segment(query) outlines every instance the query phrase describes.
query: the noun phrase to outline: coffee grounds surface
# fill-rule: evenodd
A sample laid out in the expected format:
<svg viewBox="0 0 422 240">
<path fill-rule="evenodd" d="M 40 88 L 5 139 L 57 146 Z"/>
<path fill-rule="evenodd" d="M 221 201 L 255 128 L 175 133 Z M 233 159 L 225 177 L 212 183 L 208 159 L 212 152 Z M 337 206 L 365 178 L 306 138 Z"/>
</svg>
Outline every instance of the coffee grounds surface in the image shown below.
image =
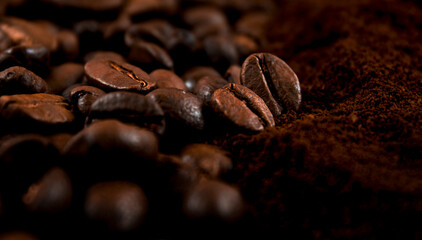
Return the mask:
<svg viewBox="0 0 422 240">
<path fill-rule="evenodd" d="M 269 42 L 265 50 L 278 56 L 287 62 L 298 75 L 302 92 L 302 103 L 298 111 L 285 114 L 276 119 L 276 127 L 269 128 L 256 135 L 237 134 L 216 138 L 213 142 L 232 152 L 235 170 L 228 180 L 240 186 L 249 207 L 250 217 L 253 226 L 250 231 L 258 237 L 308 239 L 415 239 L 422 235 L 421 222 L 422 210 L 422 81 L 422 4 L 417 1 L 402 1 L 398 0 L 380 1 L 360 0 L 354 1 L 312 0 L 292 1 L 278 1 L 277 16 L 269 32 Z"/>
</svg>

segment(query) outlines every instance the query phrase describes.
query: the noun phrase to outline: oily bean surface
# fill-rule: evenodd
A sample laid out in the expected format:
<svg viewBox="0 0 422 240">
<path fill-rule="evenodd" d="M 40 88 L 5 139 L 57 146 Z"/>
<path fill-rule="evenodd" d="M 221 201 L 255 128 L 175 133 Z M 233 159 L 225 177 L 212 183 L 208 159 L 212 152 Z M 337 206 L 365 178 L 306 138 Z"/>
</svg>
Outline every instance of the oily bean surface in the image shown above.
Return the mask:
<svg viewBox="0 0 422 240">
<path fill-rule="evenodd" d="M 220 77 L 213 77 L 205 76 L 199 80 L 194 89 L 193 92 L 195 94 L 202 100 L 205 105 L 208 105 L 211 99 L 213 93 L 218 89 L 224 86 L 228 83 L 224 78 Z"/>
<path fill-rule="evenodd" d="M 48 90 L 48 86 L 46 82 L 42 78 L 30 71 L 25 68 L 19 66 L 15 66 L 4 70 L 0 74 L 0 95 L 8 95 L 30 93 L 44 93 Z"/>
</svg>

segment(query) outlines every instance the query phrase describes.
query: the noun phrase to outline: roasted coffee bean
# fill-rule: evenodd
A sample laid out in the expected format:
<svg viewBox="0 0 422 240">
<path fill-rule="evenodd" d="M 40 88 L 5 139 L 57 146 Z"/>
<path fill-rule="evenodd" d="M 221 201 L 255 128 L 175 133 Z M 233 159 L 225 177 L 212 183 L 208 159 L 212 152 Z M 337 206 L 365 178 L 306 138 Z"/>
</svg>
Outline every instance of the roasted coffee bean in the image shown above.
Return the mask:
<svg viewBox="0 0 422 240">
<path fill-rule="evenodd" d="M 159 88 L 175 88 L 188 91 L 188 89 L 183 80 L 177 75 L 173 72 L 165 69 L 157 69 L 150 73 L 150 77 L 156 81 L 158 89 Z"/>
<path fill-rule="evenodd" d="M 135 230 L 143 224 L 148 211 L 148 201 L 142 188 L 134 183 L 125 181 L 110 181 L 98 183 L 89 188 L 86 194 L 84 205 L 84 210 L 87 217 L 95 223 L 112 230 L 120 232 L 127 232 Z"/>
<path fill-rule="evenodd" d="M 3 26 L 1 24 L 0 27 L 0 52 L 1 52 L 12 46 L 13 43 L 11 38 L 9 36 L 5 30 L 3 30 Z"/>
<path fill-rule="evenodd" d="M 232 169 L 233 165 L 231 160 L 228 156 L 229 153 L 216 146 L 207 144 L 190 144 L 183 148 L 180 154 L 181 160 L 184 163 L 193 166 L 212 178 L 217 178 Z"/>
<path fill-rule="evenodd" d="M 128 59 L 144 67 L 145 69 L 152 70 L 159 69 L 157 68 L 173 69 L 174 65 L 173 60 L 165 49 L 153 43 L 142 41 L 136 41 L 132 46 L 129 54 Z"/>
<path fill-rule="evenodd" d="M 119 61 L 111 60 L 104 58 L 100 58 L 96 57 L 87 62 L 84 67 L 87 78 L 89 83 L 100 88 L 107 90 L 123 90 L 134 91 L 142 93 L 147 93 L 152 90 L 156 88 L 156 83 L 150 79 L 149 75 L 145 72 L 139 68 L 135 66 L 128 63 Z"/>
<path fill-rule="evenodd" d="M 216 90 L 212 96 L 210 103 L 211 108 L 218 114 L 224 118 L 232 122 L 237 126 L 243 129 L 256 132 L 257 131 L 261 131 L 266 127 L 270 127 L 275 126 L 274 118 L 264 101 L 256 94 L 251 90 L 241 85 L 230 83 L 224 87 Z"/>
<path fill-rule="evenodd" d="M 196 220 L 213 219 L 228 223 L 233 223 L 240 219 L 244 213 L 244 202 L 240 192 L 238 189 L 220 181 L 214 180 L 202 180 L 187 193 L 183 203 L 183 211 L 187 218 Z"/>
<path fill-rule="evenodd" d="M 50 58 L 50 52 L 48 48 L 44 46 L 40 45 L 32 45 L 30 46 L 18 45 L 7 49 L 0 53 L 0 69 L 5 69 L 9 67 L 16 66 L 21 66 L 26 68 L 32 71 L 38 75 L 42 77 L 46 76 L 50 70 L 48 69 Z"/>
<path fill-rule="evenodd" d="M 211 99 L 211 97 L 215 90 L 216 90 L 224 86 L 228 83 L 224 78 L 220 77 L 213 77 L 205 76 L 199 80 L 194 89 L 193 92 L 195 94 L 202 100 L 205 105 L 208 105 Z"/>
<path fill-rule="evenodd" d="M 84 116 L 86 116 L 90 113 L 91 109 L 91 105 L 100 97 L 106 94 L 103 90 L 90 86 L 79 86 L 71 89 L 69 95 L 70 101 L 74 107 L 74 111 L 78 112 Z"/>
<path fill-rule="evenodd" d="M 262 45 L 265 45 L 265 39 L 266 41 L 265 35 L 268 30 L 271 19 L 271 14 L 270 16 L 267 12 L 258 11 L 254 12 L 250 12 L 245 14 L 236 22 L 235 27 L 235 32 L 246 35 L 251 37 Z"/>
<path fill-rule="evenodd" d="M 239 65 L 231 65 L 227 70 L 224 76 L 225 79 L 230 83 L 241 84 L 240 82 L 240 78 L 241 66 Z"/>
<path fill-rule="evenodd" d="M 41 93 L 36 94 L 20 94 L 0 97 L 0 113 L 2 118 L 11 123 L 20 125 L 16 123 L 24 124 L 20 127 L 29 127 L 33 125 L 53 126 L 54 125 L 69 124 L 74 120 L 74 116 L 69 109 L 69 105 L 63 97 L 57 95 Z"/>
<path fill-rule="evenodd" d="M 58 43 L 58 51 L 62 58 L 68 61 L 74 60 L 74 59 L 78 58 L 80 45 L 78 36 L 73 32 L 68 30 L 62 30 L 56 34 L 56 36 Z"/>
<path fill-rule="evenodd" d="M 47 91 L 48 87 L 46 82 L 41 78 L 32 72 L 23 67 L 15 66 L 4 70 L 4 71 L 0 72 L 0 95 L 8 95 L 30 93 L 43 93 Z"/>
<path fill-rule="evenodd" d="M 100 97 L 91 105 L 89 117 L 89 121 L 99 119 L 114 118 L 124 122 L 137 124 L 139 126 L 148 128 L 159 134 L 164 134 L 165 128 L 164 113 L 160 105 L 151 99 L 137 93 L 118 91 L 112 92 Z"/>
<path fill-rule="evenodd" d="M 140 16 L 141 18 L 146 15 L 150 15 L 152 17 L 173 15 L 177 11 L 178 7 L 178 1 L 174 0 L 128 0 L 122 10 L 122 14 L 131 16 L 132 18 L 136 18 L 136 16 Z"/>
<path fill-rule="evenodd" d="M 84 60 L 85 64 L 86 63 L 95 58 L 104 59 L 117 62 L 125 62 L 125 58 L 120 54 L 116 52 L 110 51 L 100 51 L 102 50 L 98 51 L 91 52 L 85 55 Z"/>
<path fill-rule="evenodd" d="M 198 130 L 203 130 L 205 125 L 204 118 L 202 113 L 202 109 L 203 103 L 198 97 L 193 94 L 183 90 L 172 88 L 160 88 L 162 89 L 157 89 L 146 95 L 151 98 L 155 101 L 161 106 L 165 113 L 166 117 L 166 124 L 175 122 L 177 126 L 181 124 Z"/>
<path fill-rule="evenodd" d="M 221 77 L 220 73 L 213 68 L 208 66 L 196 66 L 188 70 L 182 75 L 182 79 L 183 79 L 190 92 L 193 92 L 194 88 L 195 88 L 198 81 L 202 78 L 206 76 L 213 77 Z"/>
<path fill-rule="evenodd" d="M 233 40 L 240 58 L 242 61 L 250 55 L 257 52 L 259 48 L 258 43 L 251 37 L 246 35 L 240 34 L 234 34 L 233 36 Z"/>
<path fill-rule="evenodd" d="M 72 196 L 73 190 L 71 181 L 68 175 L 62 168 L 58 167 L 53 167 L 45 173 L 43 177 L 38 181 L 30 185 L 26 193 L 22 196 L 22 201 L 24 205 L 27 210 L 33 212 L 54 213 L 61 212 L 69 208 L 72 200 Z"/>
<path fill-rule="evenodd" d="M 39 240 L 39 238 L 27 232 L 21 231 L 12 231 L 10 232 L 4 232 L 0 234 L 0 239 L 3 240 Z"/>
<path fill-rule="evenodd" d="M 276 56 L 269 53 L 257 53 L 249 56 L 243 63 L 241 73 L 241 83 L 252 90 L 262 98 L 270 109 L 274 116 L 279 116 L 283 111 L 292 110 L 298 110 L 301 100 L 301 93 L 299 81 L 293 70 L 282 60 Z"/>
<path fill-rule="evenodd" d="M 49 87 L 49 92 L 56 94 L 60 93 L 70 86 L 77 83 L 82 81 L 82 77 L 84 76 L 84 65 L 77 63 L 69 62 L 51 68 L 51 71 L 49 75 L 46 79 Z"/>
<path fill-rule="evenodd" d="M 44 2 L 56 5 L 60 7 L 68 7 L 85 9 L 97 11 L 103 11 L 120 8 L 124 2 L 124 0 L 92 0 L 88 1 L 82 0 L 43 0 L 43 2 Z"/>
<path fill-rule="evenodd" d="M 206 38 L 203 42 L 203 46 L 207 56 L 211 61 L 214 67 L 221 71 L 220 72 L 224 71 L 231 65 L 235 64 L 239 64 L 239 55 L 235 44 L 231 36 L 223 35 L 216 36 L 210 36 Z"/>
</svg>

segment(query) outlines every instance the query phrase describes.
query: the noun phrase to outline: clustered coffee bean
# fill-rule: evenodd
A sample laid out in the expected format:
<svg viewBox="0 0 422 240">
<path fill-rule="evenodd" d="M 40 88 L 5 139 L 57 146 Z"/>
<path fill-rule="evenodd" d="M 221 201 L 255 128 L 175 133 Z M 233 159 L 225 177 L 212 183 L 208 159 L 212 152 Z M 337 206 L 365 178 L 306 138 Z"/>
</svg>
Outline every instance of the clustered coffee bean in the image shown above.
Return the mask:
<svg viewBox="0 0 422 240">
<path fill-rule="evenodd" d="M 118 239 L 142 236 L 153 239 L 205 238 L 195 234 L 204 231 L 214 237 L 229 229 L 236 231 L 236 227 L 248 210 L 239 188 L 227 179 L 236 164 L 228 152 L 207 141 L 217 134 L 237 133 L 254 134 L 275 125 L 275 118 L 289 110 L 298 110 L 301 100 L 299 80 L 291 68 L 277 56 L 259 51 L 267 44 L 266 34 L 274 14 L 274 4 L 271 0 L 229 1 L 209 0 L 90 0 L 45 0 L 41 1 L 7 0 L 0 5 L 0 175 L 0 232 L 5 239 L 15 236 L 27 239 L 71 238 L 92 237 L 112 237 Z"/>
</svg>

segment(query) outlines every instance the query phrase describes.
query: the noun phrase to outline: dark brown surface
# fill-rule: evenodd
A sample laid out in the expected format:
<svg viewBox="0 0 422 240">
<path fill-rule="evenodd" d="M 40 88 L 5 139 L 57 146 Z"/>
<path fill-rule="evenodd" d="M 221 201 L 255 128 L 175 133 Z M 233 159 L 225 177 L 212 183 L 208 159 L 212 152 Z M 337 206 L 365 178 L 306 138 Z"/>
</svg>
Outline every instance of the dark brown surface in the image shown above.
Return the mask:
<svg viewBox="0 0 422 240">
<path fill-rule="evenodd" d="M 299 77 L 303 99 L 298 113 L 290 112 L 277 118 L 277 127 L 267 129 L 253 136 L 238 135 L 216 141 L 233 153 L 235 176 L 233 180 L 239 184 L 255 218 L 256 226 L 262 226 L 261 233 L 275 234 L 270 239 L 294 238 L 337 239 L 413 239 L 421 237 L 422 185 L 422 132 L 421 123 L 422 99 L 422 48 L 420 42 L 422 38 L 422 9 L 419 1 L 376 1 L 294 0 L 280 1 L 276 20 L 269 33 L 269 43 L 267 50 L 279 56 L 289 64 Z"/>
</svg>

